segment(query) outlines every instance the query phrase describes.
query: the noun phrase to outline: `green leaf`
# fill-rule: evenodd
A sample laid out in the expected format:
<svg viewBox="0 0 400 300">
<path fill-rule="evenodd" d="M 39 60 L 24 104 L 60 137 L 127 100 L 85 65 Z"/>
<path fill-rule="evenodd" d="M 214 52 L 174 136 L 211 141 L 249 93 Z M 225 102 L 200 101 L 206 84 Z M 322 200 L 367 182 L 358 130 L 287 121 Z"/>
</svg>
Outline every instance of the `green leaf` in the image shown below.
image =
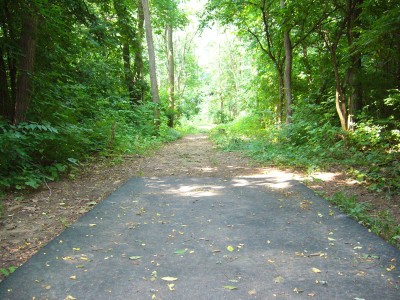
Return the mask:
<svg viewBox="0 0 400 300">
<path fill-rule="evenodd" d="M 176 254 L 181 255 L 186 253 L 188 249 L 179 249 L 175 251 L 174 254 Z"/>
<path fill-rule="evenodd" d="M 130 256 L 129 259 L 132 260 L 138 260 L 142 258 L 142 256 Z"/>
<path fill-rule="evenodd" d="M 227 250 L 231 252 L 233 252 L 235 250 L 233 246 L 229 245 L 228 247 L 227 245 Z"/>
<path fill-rule="evenodd" d="M 223 286 L 224 289 L 231 290 L 236 290 L 239 288 L 235 286 L 225 285 L 227 286 Z"/>
</svg>

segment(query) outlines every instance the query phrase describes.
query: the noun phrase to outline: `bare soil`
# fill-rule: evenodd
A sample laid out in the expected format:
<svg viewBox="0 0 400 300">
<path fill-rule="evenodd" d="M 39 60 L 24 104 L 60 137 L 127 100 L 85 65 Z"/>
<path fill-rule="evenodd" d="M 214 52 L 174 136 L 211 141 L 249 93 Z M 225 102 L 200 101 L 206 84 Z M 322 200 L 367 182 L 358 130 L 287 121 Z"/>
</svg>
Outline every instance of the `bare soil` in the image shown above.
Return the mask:
<svg viewBox="0 0 400 300">
<path fill-rule="evenodd" d="M 58 182 L 52 182 L 45 185 L 38 191 L 22 194 L 9 194 L 3 202 L 4 208 L 4 216 L 0 221 L 0 268 L 18 267 L 26 261 L 42 247 L 80 217 L 105 198 L 130 178 L 135 176 L 154 177 L 172 176 L 193 177 L 207 177 L 230 178 L 238 176 L 257 176 L 263 174 L 285 175 L 298 180 L 304 180 L 312 189 L 323 192 L 327 197 L 341 191 L 349 195 L 356 195 L 360 200 L 370 203 L 377 213 L 382 210 L 390 209 L 394 216 L 396 224 L 400 224 L 400 202 L 398 198 L 388 201 L 384 195 L 371 192 L 343 172 L 338 171 L 331 173 L 319 173 L 313 174 L 313 180 L 298 172 L 263 167 L 238 153 L 230 153 L 217 150 L 204 134 L 187 136 L 172 143 L 166 145 L 148 157 L 144 157 L 135 155 L 122 157 L 122 163 L 114 164 L 103 160 L 93 164 L 72 180 L 67 178 Z M 4 275 L 0 273 L 0 280 L 4 279 Z"/>
</svg>

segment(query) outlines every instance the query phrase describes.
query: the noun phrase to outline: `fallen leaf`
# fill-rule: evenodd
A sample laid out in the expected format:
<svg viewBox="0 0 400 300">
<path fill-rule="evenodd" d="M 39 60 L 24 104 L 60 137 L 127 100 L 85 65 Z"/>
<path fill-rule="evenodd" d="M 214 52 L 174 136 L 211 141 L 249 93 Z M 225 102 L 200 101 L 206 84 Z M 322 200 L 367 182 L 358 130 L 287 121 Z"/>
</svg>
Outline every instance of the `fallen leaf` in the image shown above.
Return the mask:
<svg viewBox="0 0 400 300">
<path fill-rule="evenodd" d="M 248 294 L 252 296 L 257 294 L 256 290 L 252 290 L 248 291 Z"/>
<path fill-rule="evenodd" d="M 304 292 L 304 291 L 297 288 L 296 287 L 293 291 L 297 293 L 301 293 Z"/>
<path fill-rule="evenodd" d="M 331 241 L 337 241 L 333 238 L 328 237 L 328 240 Z"/>
<path fill-rule="evenodd" d="M 73 248 L 73 251 L 80 251 L 80 248 Z"/>
<path fill-rule="evenodd" d="M 277 283 L 281 283 L 285 280 L 284 279 L 282 276 L 278 276 L 274 278 L 274 282 Z"/>
<path fill-rule="evenodd" d="M 235 286 L 234 286 L 226 285 L 228 286 L 223 286 L 224 289 L 231 290 L 235 290 L 239 289 Z"/>
<path fill-rule="evenodd" d="M 317 296 L 316 295 L 316 293 L 308 293 L 307 295 L 311 297 Z"/>
<path fill-rule="evenodd" d="M 94 227 L 98 224 L 89 224 L 89 227 Z"/>
<path fill-rule="evenodd" d="M 228 247 L 227 245 L 227 250 L 231 252 L 235 251 L 234 250 L 234 249 L 230 244 Z"/>
<path fill-rule="evenodd" d="M 142 256 L 130 256 L 129 259 L 132 260 L 137 260 L 142 258 Z"/>
<path fill-rule="evenodd" d="M 93 201 L 86 204 L 89 206 L 93 206 L 97 204 L 97 202 L 95 201 Z"/>
<path fill-rule="evenodd" d="M 169 281 L 170 282 L 178 280 L 178 278 L 172 277 L 166 276 L 168 277 L 162 277 L 161 279 L 165 281 Z"/>
<path fill-rule="evenodd" d="M 188 250 L 189 249 L 179 249 L 175 251 L 174 254 L 182 255 L 186 253 Z"/>
<path fill-rule="evenodd" d="M 73 275 L 69 277 L 71 280 L 76 280 L 77 279 L 76 275 Z"/>
<path fill-rule="evenodd" d="M 313 271 L 311 272 L 317 273 L 321 273 L 321 270 L 317 269 L 319 268 L 314 268 L 314 266 L 311 270 Z"/>
<path fill-rule="evenodd" d="M 167 284 L 170 291 L 174 291 L 175 290 L 174 287 L 175 286 L 172 282 L 171 284 Z"/>
<path fill-rule="evenodd" d="M 396 267 L 393 265 L 391 265 L 385 269 L 389 272 L 393 271 Z"/>
<path fill-rule="evenodd" d="M 266 260 L 270 263 L 275 263 L 275 261 L 271 259 Z"/>
<path fill-rule="evenodd" d="M 68 295 L 64 300 L 76 300 L 78 299 L 72 296 L 73 295 Z"/>
</svg>

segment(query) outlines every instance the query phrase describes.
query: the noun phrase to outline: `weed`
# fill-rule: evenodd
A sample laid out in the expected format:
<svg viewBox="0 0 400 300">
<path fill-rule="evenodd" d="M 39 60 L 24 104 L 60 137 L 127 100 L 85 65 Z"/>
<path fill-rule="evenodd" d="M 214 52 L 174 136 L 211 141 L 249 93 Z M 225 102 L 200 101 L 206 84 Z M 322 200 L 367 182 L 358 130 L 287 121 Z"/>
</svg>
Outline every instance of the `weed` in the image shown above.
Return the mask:
<svg viewBox="0 0 400 300">
<path fill-rule="evenodd" d="M 60 217 L 59 220 L 62 225 L 66 228 L 67 228 L 71 225 L 70 224 L 66 218 L 64 217 Z"/>
<path fill-rule="evenodd" d="M 7 268 L 0 268 L 0 270 L 1 274 L 5 276 L 6 277 L 10 276 L 17 268 L 18 267 L 12 266 L 11 266 Z"/>
<path fill-rule="evenodd" d="M 400 225 L 395 223 L 395 222 L 391 216 L 391 212 L 387 210 L 381 211 L 376 214 L 371 213 L 371 208 L 369 204 L 357 201 L 356 196 L 347 196 L 343 193 L 339 192 L 328 198 L 327 199 L 345 213 L 356 220 L 361 224 L 367 227 L 374 233 L 384 238 L 393 244 L 400 246 Z"/>
</svg>

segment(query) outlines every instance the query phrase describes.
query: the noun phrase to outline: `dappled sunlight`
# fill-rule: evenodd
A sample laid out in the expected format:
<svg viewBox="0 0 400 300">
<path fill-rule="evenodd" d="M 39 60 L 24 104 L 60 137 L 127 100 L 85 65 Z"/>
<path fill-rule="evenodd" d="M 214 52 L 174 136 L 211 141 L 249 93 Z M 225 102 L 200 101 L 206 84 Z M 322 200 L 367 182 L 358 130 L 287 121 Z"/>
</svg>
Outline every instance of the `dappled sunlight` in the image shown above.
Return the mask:
<svg viewBox="0 0 400 300">
<path fill-rule="evenodd" d="M 283 189 L 292 188 L 294 180 L 301 180 L 300 176 L 295 175 L 295 174 L 275 169 L 268 169 L 258 168 L 260 169 L 255 169 L 253 173 L 241 176 L 237 176 L 234 180 L 235 182 L 234 186 L 244 186 L 250 183 L 245 179 L 251 179 L 251 185 L 267 186 L 271 188 L 278 189 Z M 253 179 L 259 179 L 259 181 L 255 183 Z"/>
<path fill-rule="evenodd" d="M 196 197 L 206 197 L 215 196 L 220 194 L 218 190 L 220 190 L 224 188 L 223 186 L 211 186 L 191 185 L 186 185 L 182 186 L 178 189 L 169 189 L 168 192 L 173 192 L 173 193 L 185 196 Z"/>
</svg>

